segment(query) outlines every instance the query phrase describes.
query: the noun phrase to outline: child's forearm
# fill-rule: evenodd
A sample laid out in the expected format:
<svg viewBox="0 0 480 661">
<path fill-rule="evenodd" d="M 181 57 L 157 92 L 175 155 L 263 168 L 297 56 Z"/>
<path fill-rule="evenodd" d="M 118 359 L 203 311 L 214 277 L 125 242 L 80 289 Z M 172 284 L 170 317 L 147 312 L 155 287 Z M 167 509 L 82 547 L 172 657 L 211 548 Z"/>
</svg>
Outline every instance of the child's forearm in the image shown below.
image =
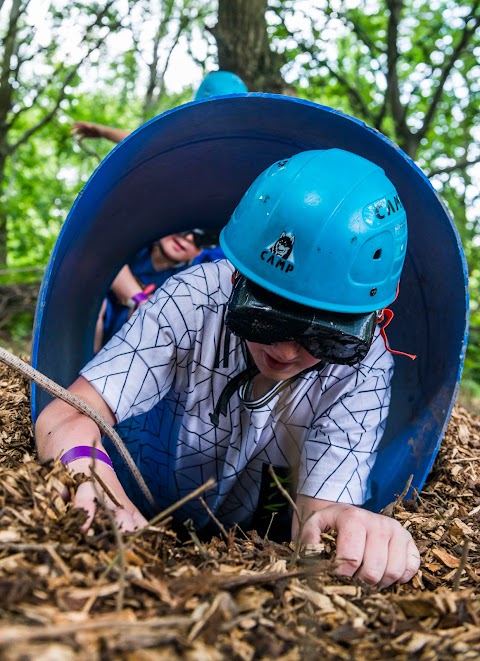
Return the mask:
<svg viewBox="0 0 480 661">
<path fill-rule="evenodd" d="M 78 445 L 101 447 L 101 435 L 98 426 L 91 419 L 75 410 L 74 408 L 60 400 L 56 400 L 43 410 L 38 419 L 35 430 L 36 444 L 39 458 L 42 462 L 58 458 L 68 450 Z"/>
<path fill-rule="evenodd" d="M 74 472 L 87 474 L 91 479 L 84 482 L 79 486 L 74 498 L 74 507 L 85 510 L 87 517 L 82 529 L 86 531 L 91 524 L 98 502 L 112 511 L 119 527 L 127 532 L 146 525 L 147 521 L 127 496 L 112 466 L 108 456 L 102 455 L 93 459 L 89 455 L 89 447 L 95 446 L 96 450 L 101 450 L 101 433 L 96 423 L 86 416 L 78 412 L 69 405 L 59 400 L 55 400 L 44 409 L 37 420 L 36 429 L 36 438 L 39 457 L 42 461 L 63 456 L 66 451 L 77 446 L 86 446 L 87 457 L 77 458 L 81 453 L 78 448 L 69 459 L 68 466 Z M 79 377 L 69 389 L 91 407 L 111 425 L 116 423 L 115 416 L 101 396 L 84 378 Z"/>
<path fill-rule="evenodd" d="M 118 128 L 94 123 L 90 122 L 78 121 L 73 124 L 71 131 L 72 135 L 79 140 L 88 139 L 97 139 L 102 138 L 118 143 L 130 134 L 130 131 L 123 130 Z"/>
<path fill-rule="evenodd" d="M 102 125 L 98 125 L 99 131 L 102 137 L 115 143 L 119 143 L 129 135 L 130 135 L 131 131 L 123 130 L 118 128 Z"/>
<path fill-rule="evenodd" d="M 142 288 L 139 284 L 128 265 L 125 265 L 119 272 L 112 283 L 111 288 L 119 300 L 123 302 L 130 298 L 139 292 Z"/>
<path fill-rule="evenodd" d="M 41 461 L 45 461 L 59 457 L 68 450 L 78 445 L 101 447 L 101 432 L 96 423 L 88 417 L 82 414 L 68 404 L 60 400 L 55 400 L 41 412 L 36 424 L 35 432 L 38 454 Z M 115 424 L 116 419 L 103 399 L 85 379 L 80 378 L 68 389 L 88 404 L 110 424 Z"/>
<path fill-rule="evenodd" d="M 83 473 L 91 478 L 80 484 L 73 499 L 74 507 L 86 511 L 86 519 L 82 527 L 83 532 L 88 529 L 93 519 L 97 505 L 101 504 L 111 510 L 120 528 L 127 532 L 146 525 L 147 521 L 130 500 L 124 490 L 107 455 L 102 454 L 100 459 L 97 453 L 94 459 L 88 455 L 90 446 L 102 451 L 100 439 L 100 430 L 94 422 L 62 402 L 55 400 L 39 416 L 36 427 L 36 437 L 39 457 L 41 461 L 62 457 L 69 449 L 76 448 L 71 457 L 65 459 L 69 469 L 75 473 Z M 86 450 L 87 456 L 80 456 L 79 450 Z M 82 448 L 76 446 L 88 446 Z"/>
</svg>

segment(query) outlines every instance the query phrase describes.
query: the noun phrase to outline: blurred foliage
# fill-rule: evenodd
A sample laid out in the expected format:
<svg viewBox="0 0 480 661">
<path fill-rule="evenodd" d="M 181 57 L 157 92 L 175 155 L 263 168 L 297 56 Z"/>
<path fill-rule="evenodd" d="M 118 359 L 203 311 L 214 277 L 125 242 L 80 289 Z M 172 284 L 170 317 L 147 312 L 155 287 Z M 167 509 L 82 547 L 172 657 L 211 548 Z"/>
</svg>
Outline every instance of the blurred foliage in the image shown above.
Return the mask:
<svg viewBox="0 0 480 661">
<path fill-rule="evenodd" d="M 271 3 L 276 18 L 271 36 L 288 54 L 284 76 L 295 83 L 299 96 L 339 109 L 364 121 L 397 143 L 430 178 L 454 220 L 464 247 L 470 274 L 471 314 L 471 335 L 466 359 L 462 386 L 464 399 L 480 408 L 480 256 L 478 251 L 480 230 L 480 128 L 480 3 L 475 0 L 460 3 L 453 0 L 381 0 L 374 2 L 327 0 L 315 6 L 290 0 L 277 0 Z M 304 10 L 303 21 L 297 16 L 302 5 Z M 392 21 L 392 12 L 399 13 Z"/>
</svg>

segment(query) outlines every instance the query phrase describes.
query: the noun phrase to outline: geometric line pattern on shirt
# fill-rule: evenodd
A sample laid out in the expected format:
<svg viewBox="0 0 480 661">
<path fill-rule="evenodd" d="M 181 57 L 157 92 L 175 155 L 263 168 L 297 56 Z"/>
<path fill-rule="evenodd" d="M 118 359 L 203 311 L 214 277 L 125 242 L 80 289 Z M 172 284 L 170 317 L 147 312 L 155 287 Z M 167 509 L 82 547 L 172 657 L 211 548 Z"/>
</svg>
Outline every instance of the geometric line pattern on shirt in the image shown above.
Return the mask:
<svg viewBox="0 0 480 661">
<path fill-rule="evenodd" d="M 247 367 L 241 342 L 226 329 L 223 319 L 231 288 L 232 266 L 225 260 L 193 267 L 170 278 L 81 372 L 104 397 L 120 423 L 119 427 L 155 497 L 163 506 L 185 495 L 212 476 L 217 486 L 205 495 L 208 504 L 225 524 L 249 522 L 256 506 L 264 463 L 293 468 L 298 492 L 311 497 L 360 504 L 368 497 L 368 479 L 388 414 L 393 363 L 378 333 L 366 358 L 357 366 L 328 365 L 298 377 L 271 399 L 251 408 L 242 399 L 239 390 L 229 400 L 226 415 L 221 415 L 216 428 L 209 418 L 225 386 Z M 205 512 L 197 501 L 188 505 L 185 511 L 199 523 L 205 522 Z"/>
</svg>

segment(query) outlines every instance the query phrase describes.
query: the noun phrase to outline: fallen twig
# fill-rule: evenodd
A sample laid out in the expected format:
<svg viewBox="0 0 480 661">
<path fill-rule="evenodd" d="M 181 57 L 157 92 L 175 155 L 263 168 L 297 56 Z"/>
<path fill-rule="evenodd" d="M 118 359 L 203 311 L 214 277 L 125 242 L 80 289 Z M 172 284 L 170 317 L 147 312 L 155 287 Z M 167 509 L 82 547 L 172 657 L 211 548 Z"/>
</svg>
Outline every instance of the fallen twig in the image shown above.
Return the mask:
<svg viewBox="0 0 480 661">
<path fill-rule="evenodd" d="M 228 540 L 228 534 L 224 526 L 214 514 L 202 496 L 199 499 L 202 505 L 206 510 L 213 522 L 217 525 L 224 537 Z"/>
<path fill-rule="evenodd" d="M 461 558 L 453 579 L 453 590 L 458 591 L 460 586 L 460 582 L 461 576 L 466 566 L 469 550 L 469 543 L 468 539 L 465 539 L 462 548 Z"/>
<path fill-rule="evenodd" d="M 295 502 L 289 493 L 280 482 L 274 470 L 272 465 L 269 466 L 269 471 L 277 487 L 281 493 L 287 500 L 296 514 L 299 525 L 295 541 L 294 552 L 291 560 L 291 564 L 295 564 L 299 557 L 302 544 L 302 535 L 304 527 L 308 520 L 313 516 L 314 512 L 310 513 L 307 518 L 304 518 L 303 513 L 300 513 L 299 509 Z"/>
<path fill-rule="evenodd" d="M 402 503 L 408 492 L 414 477 L 412 473 L 408 479 L 406 484 L 403 490 L 399 496 L 393 502 L 388 504 L 386 507 L 381 510 L 381 514 L 388 517 L 392 517 L 397 507 Z"/>
</svg>

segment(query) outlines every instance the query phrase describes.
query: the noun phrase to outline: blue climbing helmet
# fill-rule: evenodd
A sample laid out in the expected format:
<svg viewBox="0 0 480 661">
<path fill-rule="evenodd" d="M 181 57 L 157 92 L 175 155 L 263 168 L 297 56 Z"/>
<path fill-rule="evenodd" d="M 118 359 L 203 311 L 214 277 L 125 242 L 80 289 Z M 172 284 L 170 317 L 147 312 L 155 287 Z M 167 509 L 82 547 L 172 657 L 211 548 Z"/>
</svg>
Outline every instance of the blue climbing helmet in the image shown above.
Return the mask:
<svg viewBox="0 0 480 661">
<path fill-rule="evenodd" d="M 368 352 L 380 311 L 395 299 L 406 252 L 407 240 L 406 214 L 396 189 L 380 167 L 364 158 L 341 149 L 307 151 L 274 163 L 255 180 L 243 197 L 221 234 L 220 241 L 224 253 L 238 271 L 226 317 L 226 323 L 234 333 L 248 340 L 267 344 L 292 339 L 299 341 L 312 355 L 333 362 L 352 364 L 360 361 Z"/>
<path fill-rule="evenodd" d="M 242 94 L 248 92 L 248 88 L 239 76 L 229 71 L 216 71 L 208 74 L 201 83 L 194 97 L 195 101 L 217 96 L 232 94 Z"/>
</svg>

